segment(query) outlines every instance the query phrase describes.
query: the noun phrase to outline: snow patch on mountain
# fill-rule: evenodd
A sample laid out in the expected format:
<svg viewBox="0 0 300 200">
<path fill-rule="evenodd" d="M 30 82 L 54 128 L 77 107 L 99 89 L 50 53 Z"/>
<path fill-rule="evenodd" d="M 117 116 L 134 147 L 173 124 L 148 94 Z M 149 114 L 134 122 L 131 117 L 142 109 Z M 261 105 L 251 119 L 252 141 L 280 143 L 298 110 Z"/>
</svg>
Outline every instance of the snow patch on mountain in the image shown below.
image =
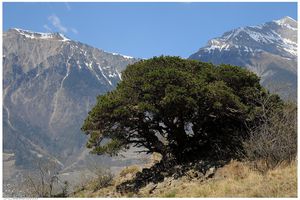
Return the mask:
<svg viewBox="0 0 300 200">
<path fill-rule="evenodd" d="M 121 56 L 127 59 L 133 59 L 133 57 L 125 55 L 124 55 L 117 53 L 113 53 L 111 54 Z"/>
<path fill-rule="evenodd" d="M 59 35 L 62 39 L 62 41 L 69 41 L 71 40 L 62 34 L 60 32 Z"/>
<path fill-rule="evenodd" d="M 116 71 L 120 80 L 122 80 L 121 74 L 117 69 Z"/>
<path fill-rule="evenodd" d="M 100 71 L 103 76 L 112 87 L 112 83 L 107 77 L 103 71 L 103 70 L 98 62 L 97 64 Z"/>
<path fill-rule="evenodd" d="M 286 27 L 287 28 L 292 30 L 297 31 L 297 25 L 296 27 L 297 21 L 292 18 L 288 16 L 285 17 L 279 20 L 276 20 L 272 21 L 279 25 L 282 26 Z"/>
<path fill-rule="evenodd" d="M 12 29 L 16 31 L 19 33 L 19 34 L 25 36 L 26 38 L 35 39 L 57 39 L 64 42 L 69 41 L 71 40 L 62 34 L 60 33 L 46 33 L 38 32 L 34 32 L 27 30 L 16 28 Z"/>
</svg>

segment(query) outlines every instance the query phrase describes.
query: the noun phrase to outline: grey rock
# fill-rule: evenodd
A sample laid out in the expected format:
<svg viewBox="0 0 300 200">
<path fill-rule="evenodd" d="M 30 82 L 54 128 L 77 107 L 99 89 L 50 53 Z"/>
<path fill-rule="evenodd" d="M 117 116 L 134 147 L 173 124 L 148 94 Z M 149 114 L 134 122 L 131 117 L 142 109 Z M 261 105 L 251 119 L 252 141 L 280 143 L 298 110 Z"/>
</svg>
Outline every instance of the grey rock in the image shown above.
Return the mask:
<svg viewBox="0 0 300 200">
<path fill-rule="evenodd" d="M 205 178 L 212 178 L 214 175 L 216 171 L 216 167 L 212 167 L 208 169 L 205 174 Z"/>
</svg>

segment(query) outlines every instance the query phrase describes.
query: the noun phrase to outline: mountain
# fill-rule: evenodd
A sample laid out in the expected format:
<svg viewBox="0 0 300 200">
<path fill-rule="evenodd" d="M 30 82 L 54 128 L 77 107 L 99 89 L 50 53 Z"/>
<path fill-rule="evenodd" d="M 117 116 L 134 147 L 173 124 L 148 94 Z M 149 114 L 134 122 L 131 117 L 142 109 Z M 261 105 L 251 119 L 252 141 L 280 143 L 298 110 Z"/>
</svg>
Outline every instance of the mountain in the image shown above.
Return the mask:
<svg viewBox="0 0 300 200">
<path fill-rule="evenodd" d="M 195 53 L 188 58 L 207 62 L 211 62 L 215 64 L 231 64 L 245 67 L 254 72 L 261 77 L 261 83 L 265 86 L 274 91 L 279 91 L 280 94 L 285 97 L 289 95 L 296 96 L 297 86 L 297 21 L 289 17 L 285 17 L 281 19 L 269 22 L 256 26 L 241 27 L 224 33 L 221 37 L 215 38 L 209 41 L 206 46 L 201 48 Z"/>
<path fill-rule="evenodd" d="M 114 53 L 109 53 L 82 43 L 74 41 L 59 33 L 40 33 L 17 29 L 11 29 L 3 33 L 3 142 L 4 152 L 14 160 L 17 168 L 31 169 L 38 159 L 52 160 L 63 169 L 73 166 L 76 162 L 87 154 L 85 146 L 86 136 L 79 130 L 88 112 L 96 102 L 96 96 L 112 90 L 121 79 L 121 73 L 127 65 L 138 61 L 138 59 Z"/>
</svg>

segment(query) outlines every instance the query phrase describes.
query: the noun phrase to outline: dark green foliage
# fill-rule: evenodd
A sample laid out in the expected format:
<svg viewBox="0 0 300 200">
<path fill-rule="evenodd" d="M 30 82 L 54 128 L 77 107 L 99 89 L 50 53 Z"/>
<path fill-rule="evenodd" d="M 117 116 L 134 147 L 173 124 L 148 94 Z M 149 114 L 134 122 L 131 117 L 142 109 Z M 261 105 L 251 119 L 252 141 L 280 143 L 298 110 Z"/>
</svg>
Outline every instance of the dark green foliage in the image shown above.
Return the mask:
<svg viewBox="0 0 300 200">
<path fill-rule="evenodd" d="M 114 91 L 98 97 L 96 105 L 89 113 L 82 128 L 90 137 L 87 146 L 92 149 L 92 153 L 116 155 L 121 150 L 128 148 L 132 144 L 142 148 L 148 153 L 157 152 L 162 154 L 164 158 L 175 158 L 180 161 L 195 159 L 200 157 L 225 158 L 234 156 L 242 147 L 242 140 L 247 137 L 246 124 L 259 123 L 259 116 L 262 108 L 256 101 L 255 96 L 270 96 L 276 106 L 281 104 L 279 97 L 271 95 L 259 85 L 259 79 L 254 73 L 242 68 L 228 65 L 214 66 L 208 63 L 182 59 L 178 57 L 167 57 L 161 56 L 139 62 L 129 66 L 122 74 L 123 79 Z M 108 142 L 104 142 L 103 138 L 109 138 Z"/>
</svg>

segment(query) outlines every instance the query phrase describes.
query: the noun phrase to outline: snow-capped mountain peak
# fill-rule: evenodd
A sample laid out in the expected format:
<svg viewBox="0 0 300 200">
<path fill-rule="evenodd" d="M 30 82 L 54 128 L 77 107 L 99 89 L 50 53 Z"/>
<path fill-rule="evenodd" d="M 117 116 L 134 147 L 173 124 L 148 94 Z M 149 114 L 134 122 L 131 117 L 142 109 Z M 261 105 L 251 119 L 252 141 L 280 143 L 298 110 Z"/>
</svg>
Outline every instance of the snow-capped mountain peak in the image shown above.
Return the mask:
<svg viewBox="0 0 300 200">
<path fill-rule="evenodd" d="M 64 35 L 60 33 L 48 33 L 38 32 L 34 32 L 27 30 L 16 28 L 14 28 L 10 30 L 13 31 L 14 31 L 19 34 L 26 37 L 26 38 L 35 39 L 48 39 L 64 41 L 69 41 L 71 40 Z"/>
<path fill-rule="evenodd" d="M 17 28 L 13 28 L 4 33 L 4 37 L 11 39 L 12 41 L 21 40 L 18 42 L 14 42 L 12 46 L 8 49 L 4 49 L 4 58 L 9 53 L 5 53 L 11 49 L 18 53 L 22 51 L 26 52 L 30 49 L 37 52 L 39 56 L 29 56 L 25 59 L 26 63 L 22 69 L 25 72 L 31 71 L 34 65 L 38 65 L 50 56 L 56 56 L 59 54 L 68 67 L 66 68 L 71 71 L 75 68 L 83 72 L 87 69 L 100 84 L 108 84 L 108 87 L 113 87 L 121 78 L 121 73 L 127 64 L 137 61 L 135 58 L 117 53 L 110 53 L 70 39 L 60 33 L 44 33 L 31 31 Z M 31 45 L 32 45 L 38 49 L 32 49 Z M 47 52 L 43 50 L 47 48 Z"/>
<path fill-rule="evenodd" d="M 224 33 L 221 37 L 215 38 L 209 41 L 206 46 L 200 49 L 199 51 L 204 51 L 208 52 L 215 51 L 228 51 L 231 49 L 235 49 L 241 53 L 250 53 L 265 51 L 271 53 L 279 54 L 285 57 L 289 58 L 294 59 L 297 54 L 297 22 L 293 19 L 289 17 L 284 17 L 284 18 L 270 22 L 255 26 L 240 27 Z"/>
<path fill-rule="evenodd" d="M 279 25 L 290 25 L 295 28 L 297 27 L 297 21 L 292 18 L 288 16 L 284 17 L 284 18 L 277 20 L 272 21 L 276 23 Z"/>
<path fill-rule="evenodd" d="M 259 25 L 253 26 L 240 27 L 226 32 L 221 36 L 208 41 L 207 45 L 199 49 L 196 53 L 192 54 L 189 58 L 206 62 L 211 62 L 215 64 L 222 64 L 222 63 L 235 65 L 244 67 L 256 73 L 261 79 L 262 84 L 266 86 L 272 86 L 274 90 L 276 84 L 284 85 L 288 87 L 282 96 L 288 96 L 286 91 L 293 91 L 291 96 L 294 96 L 297 86 L 297 52 L 298 46 L 297 41 L 297 21 L 289 17 L 284 17 L 284 18 L 264 23 Z"/>
</svg>

